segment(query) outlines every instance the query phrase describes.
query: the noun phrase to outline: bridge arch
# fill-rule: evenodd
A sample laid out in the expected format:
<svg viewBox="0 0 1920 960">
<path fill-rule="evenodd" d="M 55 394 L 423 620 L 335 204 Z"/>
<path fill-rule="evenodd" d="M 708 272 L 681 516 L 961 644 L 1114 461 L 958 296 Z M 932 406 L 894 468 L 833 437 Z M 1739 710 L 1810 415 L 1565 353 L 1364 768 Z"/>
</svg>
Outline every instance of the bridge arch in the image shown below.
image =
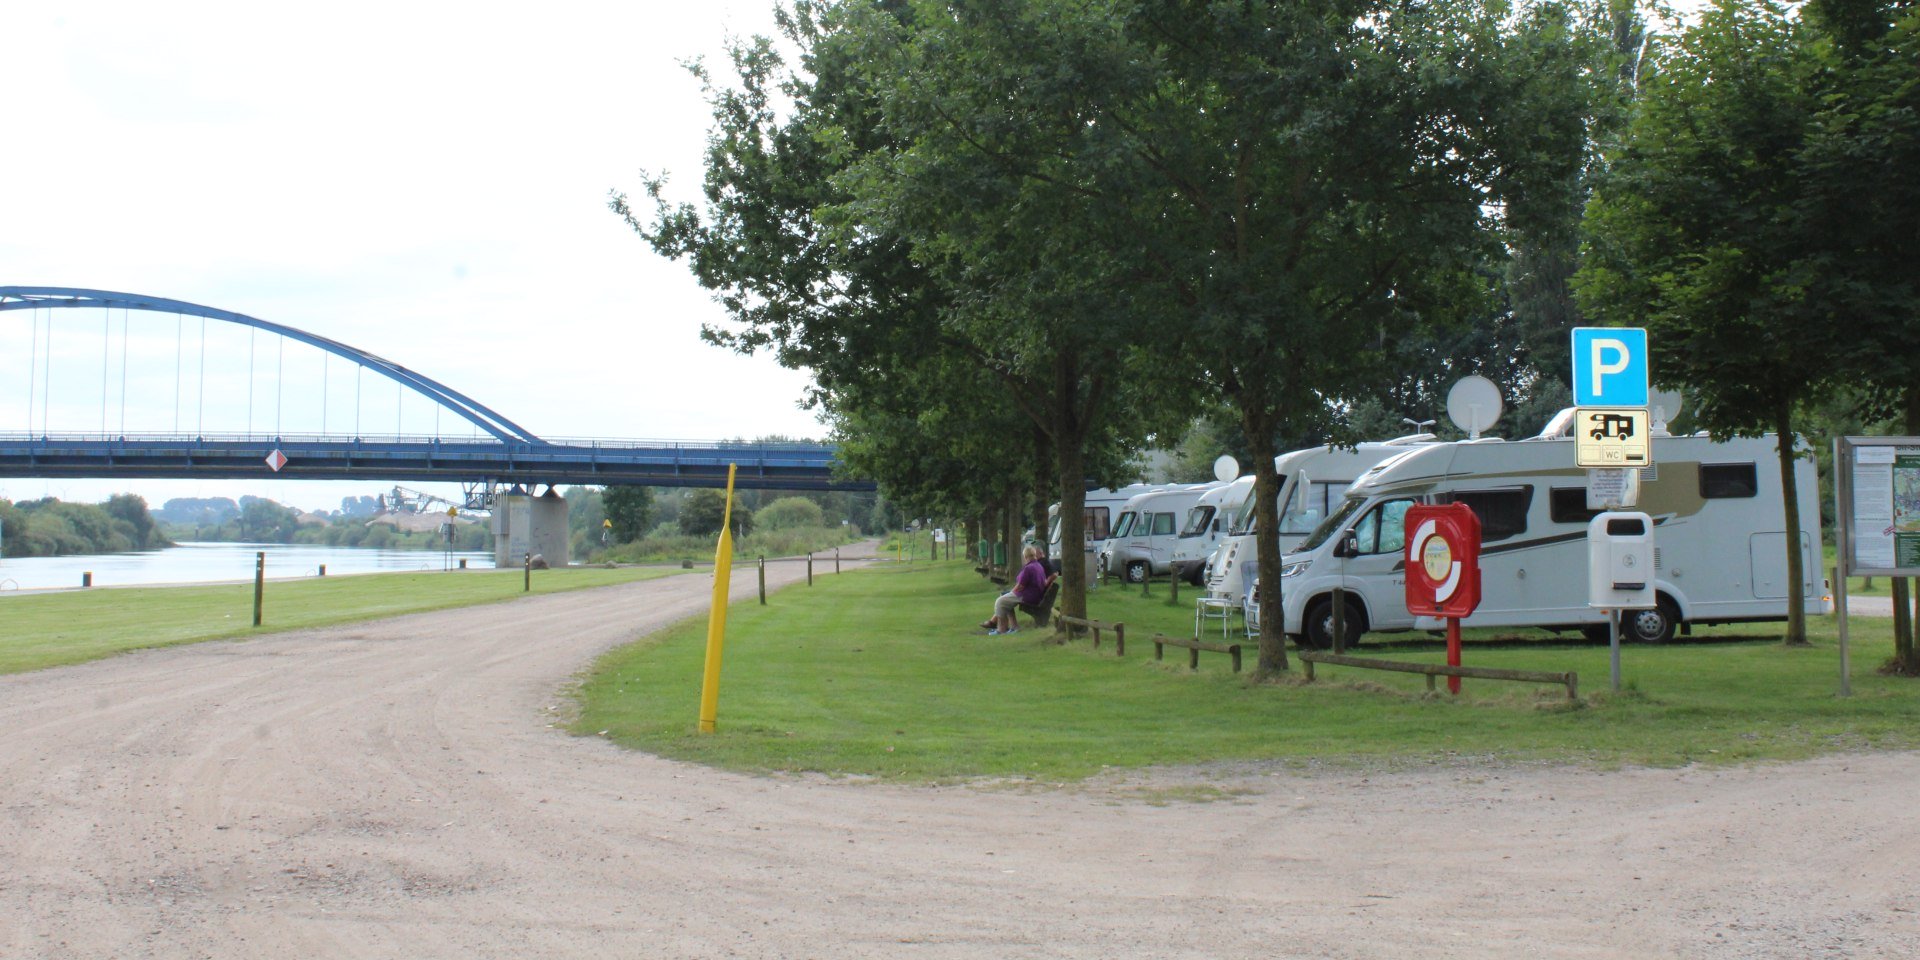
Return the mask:
<svg viewBox="0 0 1920 960">
<path fill-rule="evenodd" d="M 21 286 L 0 286 L 0 311 L 69 308 L 116 308 L 202 317 L 267 331 L 317 348 L 370 369 L 454 412 L 502 442 L 544 445 L 546 441 L 484 405 L 424 375 L 347 344 L 292 327 L 230 311 L 160 297 L 78 288 Z"/>
</svg>

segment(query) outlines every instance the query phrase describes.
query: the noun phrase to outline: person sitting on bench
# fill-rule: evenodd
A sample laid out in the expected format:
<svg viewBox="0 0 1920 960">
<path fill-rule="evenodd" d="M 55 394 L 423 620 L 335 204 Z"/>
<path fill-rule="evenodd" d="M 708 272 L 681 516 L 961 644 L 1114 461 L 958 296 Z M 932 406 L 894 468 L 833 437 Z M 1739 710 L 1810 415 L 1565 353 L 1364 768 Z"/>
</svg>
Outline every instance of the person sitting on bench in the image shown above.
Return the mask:
<svg viewBox="0 0 1920 960">
<path fill-rule="evenodd" d="M 993 616 L 982 625 L 988 628 L 990 635 L 1010 634 L 1017 631 L 1016 611 L 1021 604 L 1038 605 L 1044 597 L 1048 576 L 1040 559 L 1041 553 L 1039 547 L 1027 546 L 1023 552 L 1023 563 L 1011 590 L 996 599 Z"/>
</svg>

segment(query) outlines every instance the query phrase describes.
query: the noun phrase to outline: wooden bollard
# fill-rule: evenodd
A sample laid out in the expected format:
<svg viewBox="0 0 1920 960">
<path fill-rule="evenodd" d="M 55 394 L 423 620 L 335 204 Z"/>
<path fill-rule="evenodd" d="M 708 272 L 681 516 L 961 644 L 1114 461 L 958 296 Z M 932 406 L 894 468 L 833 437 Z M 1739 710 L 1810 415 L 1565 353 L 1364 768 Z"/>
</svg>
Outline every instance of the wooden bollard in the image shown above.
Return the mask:
<svg viewBox="0 0 1920 960">
<path fill-rule="evenodd" d="M 836 548 L 835 555 L 835 573 L 838 574 L 841 572 L 840 563 L 840 552 L 839 548 Z"/>
<path fill-rule="evenodd" d="M 809 586 L 813 585 L 813 559 L 810 554 L 806 559 L 807 581 Z"/>
<path fill-rule="evenodd" d="M 264 588 L 264 552 L 256 552 L 256 571 L 254 589 L 253 617 L 252 622 L 255 627 L 262 625 Z"/>
<path fill-rule="evenodd" d="M 523 555 L 524 573 L 523 592 L 530 592 L 531 568 L 531 555 L 530 552 Z"/>
<path fill-rule="evenodd" d="M 1170 579 L 1170 594 L 1169 605 L 1177 606 L 1179 601 L 1178 596 L 1178 587 L 1180 578 L 1176 570 Z"/>
<path fill-rule="evenodd" d="M 1117 623 L 1114 625 L 1115 635 L 1115 648 L 1117 656 L 1125 656 L 1124 623 Z"/>
<path fill-rule="evenodd" d="M 766 605 L 765 559 L 763 555 L 758 559 L 758 585 L 759 601 L 760 605 Z"/>
</svg>

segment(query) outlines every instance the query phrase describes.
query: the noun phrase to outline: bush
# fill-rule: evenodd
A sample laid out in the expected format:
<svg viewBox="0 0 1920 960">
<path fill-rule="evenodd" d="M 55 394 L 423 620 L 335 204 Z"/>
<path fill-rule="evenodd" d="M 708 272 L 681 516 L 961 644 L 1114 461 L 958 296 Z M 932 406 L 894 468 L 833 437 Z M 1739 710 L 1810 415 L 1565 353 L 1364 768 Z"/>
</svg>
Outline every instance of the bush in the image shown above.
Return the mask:
<svg viewBox="0 0 1920 960">
<path fill-rule="evenodd" d="M 777 499 L 763 507 L 755 513 L 755 521 L 758 526 L 768 531 L 786 530 L 796 528 L 816 528 L 825 526 L 824 512 L 818 504 L 808 498 L 795 496 Z"/>
</svg>

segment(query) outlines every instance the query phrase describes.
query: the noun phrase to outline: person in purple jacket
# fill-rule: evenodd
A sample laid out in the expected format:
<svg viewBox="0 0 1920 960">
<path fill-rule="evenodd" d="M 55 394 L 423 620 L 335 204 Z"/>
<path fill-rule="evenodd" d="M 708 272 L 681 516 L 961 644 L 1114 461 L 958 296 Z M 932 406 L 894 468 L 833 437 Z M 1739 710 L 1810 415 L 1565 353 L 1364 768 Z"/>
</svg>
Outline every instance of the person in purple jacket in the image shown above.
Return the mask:
<svg viewBox="0 0 1920 960">
<path fill-rule="evenodd" d="M 1016 612 L 1020 604 L 1038 605 L 1044 597 L 1048 576 L 1038 547 L 1028 545 L 1023 552 L 1023 566 L 1017 575 L 1011 590 L 996 599 L 993 617 L 988 621 L 989 635 L 1009 634 L 1017 631 Z"/>
</svg>

